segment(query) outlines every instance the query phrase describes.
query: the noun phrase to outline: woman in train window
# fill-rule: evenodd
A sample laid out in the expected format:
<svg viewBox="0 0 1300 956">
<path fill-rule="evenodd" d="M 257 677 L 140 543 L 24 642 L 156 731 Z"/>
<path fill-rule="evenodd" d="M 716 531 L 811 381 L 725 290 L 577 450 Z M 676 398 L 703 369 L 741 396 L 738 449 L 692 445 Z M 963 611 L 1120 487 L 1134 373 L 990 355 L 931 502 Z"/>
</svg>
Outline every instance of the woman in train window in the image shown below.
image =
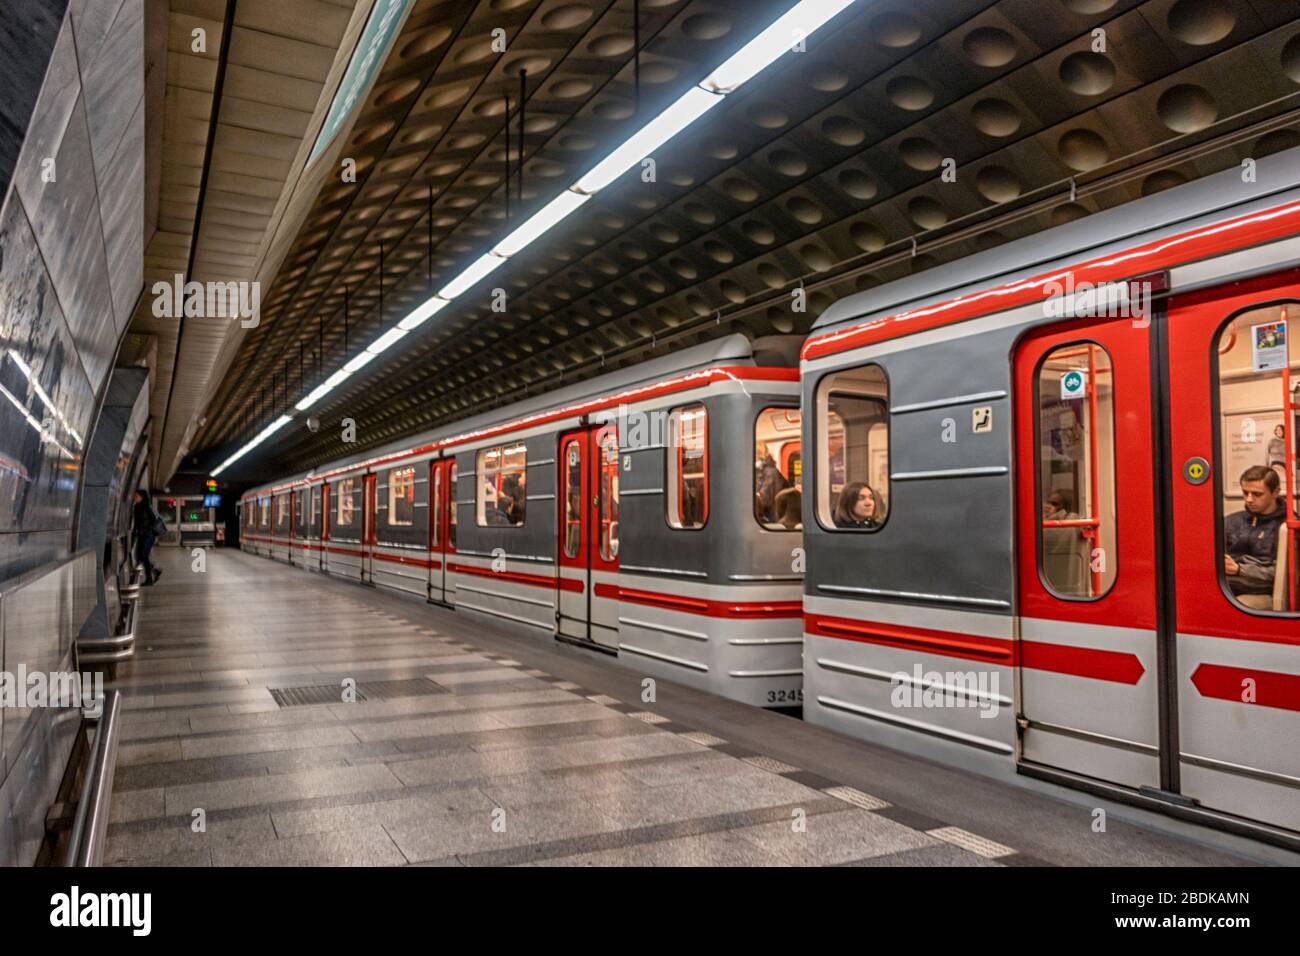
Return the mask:
<svg viewBox="0 0 1300 956">
<path fill-rule="evenodd" d="M 879 527 L 883 520 L 884 510 L 878 494 L 871 486 L 863 482 L 854 482 L 845 486 L 841 493 L 833 515 L 834 524 L 839 528 L 850 529 L 874 529 Z"/>
</svg>

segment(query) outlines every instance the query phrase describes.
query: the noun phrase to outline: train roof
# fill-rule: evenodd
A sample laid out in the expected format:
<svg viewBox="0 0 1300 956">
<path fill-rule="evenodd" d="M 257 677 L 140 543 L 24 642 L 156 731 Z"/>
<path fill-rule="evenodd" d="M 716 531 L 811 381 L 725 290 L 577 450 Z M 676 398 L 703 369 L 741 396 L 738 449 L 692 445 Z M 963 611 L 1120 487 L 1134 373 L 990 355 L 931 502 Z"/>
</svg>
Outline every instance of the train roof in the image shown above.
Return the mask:
<svg viewBox="0 0 1300 956">
<path fill-rule="evenodd" d="M 286 484 L 317 477 L 324 471 L 332 472 L 406 451 L 431 442 L 558 408 L 653 381 L 658 378 L 726 363 L 794 366 L 797 362 L 799 336 L 781 336 L 752 340 L 739 332 L 683 349 L 468 418 L 460 420 L 340 459 L 320 468 L 279 478 L 251 488 L 240 497 L 247 498 Z"/>
<path fill-rule="evenodd" d="M 1226 211 L 1243 211 L 1253 204 L 1263 207 L 1279 204 L 1279 194 L 1300 189 L 1300 147 L 1258 160 L 1255 183 L 1244 183 L 1240 168 L 1234 168 L 1058 226 L 838 300 L 825 310 L 813 325 L 814 333 L 871 317 L 946 299 L 968 290 L 1014 281 L 1080 258 L 1182 230 L 1200 220 L 1221 219 Z"/>
</svg>

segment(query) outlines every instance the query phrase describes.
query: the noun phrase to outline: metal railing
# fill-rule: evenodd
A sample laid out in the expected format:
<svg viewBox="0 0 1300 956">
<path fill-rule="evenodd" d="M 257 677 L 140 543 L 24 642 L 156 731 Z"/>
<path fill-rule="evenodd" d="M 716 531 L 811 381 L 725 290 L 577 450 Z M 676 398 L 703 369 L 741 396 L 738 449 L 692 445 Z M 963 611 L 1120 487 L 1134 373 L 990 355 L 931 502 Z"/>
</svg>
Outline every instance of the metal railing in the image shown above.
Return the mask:
<svg viewBox="0 0 1300 956">
<path fill-rule="evenodd" d="M 110 814 L 120 723 L 121 698 L 118 690 L 108 690 L 105 696 L 99 718 L 94 723 L 94 741 L 88 762 L 83 772 L 79 798 L 70 831 L 63 866 L 76 867 L 98 866 L 102 860 Z"/>
</svg>

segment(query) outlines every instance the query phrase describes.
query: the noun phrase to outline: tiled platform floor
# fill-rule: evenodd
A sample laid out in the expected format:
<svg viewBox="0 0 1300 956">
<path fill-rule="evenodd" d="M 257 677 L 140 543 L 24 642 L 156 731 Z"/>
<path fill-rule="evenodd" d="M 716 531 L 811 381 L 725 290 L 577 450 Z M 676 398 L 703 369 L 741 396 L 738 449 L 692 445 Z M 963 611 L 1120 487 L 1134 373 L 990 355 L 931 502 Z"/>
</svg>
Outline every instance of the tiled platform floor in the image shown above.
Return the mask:
<svg viewBox="0 0 1300 956">
<path fill-rule="evenodd" d="M 851 755 L 864 746 L 801 723 L 662 684 L 660 693 L 713 718 L 691 727 L 653 705 L 625 704 L 605 689 L 636 688 L 635 676 L 606 661 L 540 638 L 531 643 L 483 629 L 448 612 L 230 551 L 210 551 L 205 573 L 192 572 L 187 552 L 161 552 L 162 582 L 145 593 L 135 660 L 117 678 L 127 696 L 106 861 L 115 864 L 198 865 L 422 864 L 471 865 L 1027 865 L 1090 860 L 1049 858 L 1047 838 L 1018 843 L 1016 826 L 987 833 L 950 812 L 938 819 L 931 805 L 905 805 L 860 785 L 735 744 L 725 730 L 729 714 L 742 738 L 763 727 L 778 754 L 784 730 Z M 1097 861 L 1232 865 L 1241 859 L 1128 825 L 1129 837 Z M 978 801 L 990 786 L 1030 805 L 1029 825 L 1075 827 L 1083 842 L 1091 817 L 1083 809 L 927 764 L 948 793 L 964 788 Z M 409 682 L 389 689 L 430 693 L 344 703 L 344 680 Z M 337 702 L 281 708 L 269 689 L 326 684 Z"/>
</svg>

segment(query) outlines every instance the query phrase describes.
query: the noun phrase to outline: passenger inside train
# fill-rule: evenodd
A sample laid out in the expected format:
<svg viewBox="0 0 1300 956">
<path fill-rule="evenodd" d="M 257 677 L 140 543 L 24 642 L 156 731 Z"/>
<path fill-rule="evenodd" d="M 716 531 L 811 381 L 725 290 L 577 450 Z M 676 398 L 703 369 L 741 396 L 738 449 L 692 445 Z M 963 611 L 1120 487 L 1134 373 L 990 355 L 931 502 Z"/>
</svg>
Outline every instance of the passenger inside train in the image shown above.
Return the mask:
<svg viewBox="0 0 1300 956">
<path fill-rule="evenodd" d="M 802 528 L 802 463 L 800 433 L 802 419 L 798 408 L 770 407 L 762 410 L 755 420 L 754 439 L 754 500 L 755 518 L 764 529 L 771 531 L 796 530 Z"/>
<path fill-rule="evenodd" d="M 865 482 L 853 482 L 843 487 L 834 514 L 834 525 L 839 528 L 873 530 L 880 526 L 883 509 L 879 502 L 877 493 Z"/>
<path fill-rule="evenodd" d="M 1219 332 L 1215 350 L 1219 425 L 1223 458 L 1219 494 L 1223 533 L 1222 580 L 1225 590 L 1238 605 L 1255 611 L 1284 612 L 1297 606 L 1296 540 L 1291 519 L 1300 514 L 1300 498 L 1293 487 L 1288 508 L 1286 475 L 1298 459 L 1297 449 L 1287 447 L 1288 429 L 1293 436 L 1298 422 L 1294 367 L 1295 343 L 1276 331 L 1286 326 L 1288 307 L 1284 304 L 1251 308 L 1228 319 Z"/>
<path fill-rule="evenodd" d="M 1276 471 L 1264 465 L 1256 465 L 1247 469 L 1239 478 L 1244 508 L 1226 518 L 1224 529 L 1225 547 L 1224 568 L 1229 588 L 1233 595 L 1249 606 L 1251 602 L 1242 600 L 1259 594 L 1271 600 L 1277 569 L 1278 539 L 1286 515 L 1280 495 L 1280 481 Z"/>
</svg>

